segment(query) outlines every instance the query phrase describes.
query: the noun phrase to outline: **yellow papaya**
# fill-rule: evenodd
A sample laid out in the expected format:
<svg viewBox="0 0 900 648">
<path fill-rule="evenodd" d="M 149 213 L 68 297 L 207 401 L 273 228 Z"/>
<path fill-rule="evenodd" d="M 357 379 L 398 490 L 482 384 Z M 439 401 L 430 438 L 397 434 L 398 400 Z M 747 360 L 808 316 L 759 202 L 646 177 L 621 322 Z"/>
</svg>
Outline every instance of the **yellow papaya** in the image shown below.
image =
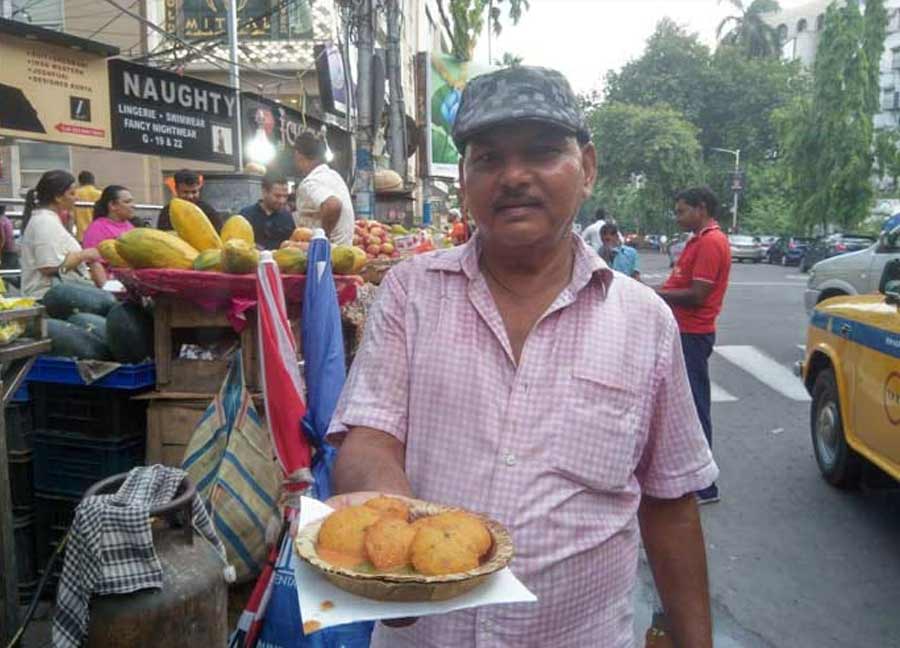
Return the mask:
<svg viewBox="0 0 900 648">
<path fill-rule="evenodd" d="M 284 273 L 289 274 L 305 274 L 307 266 L 307 252 L 297 247 L 284 247 L 274 252 L 273 257 L 280 270 Z"/>
<path fill-rule="evenodd" d="M 121 257 L 116 248 L 116 239 L 107 239 L 97 244 L 97 249 L 105 261 L 112 267 L 128 267 L 128 263 Z"/>
<path fill-rule="evenodd" d="M 115 243 L 116 250 L 122 259 L 132 268 L 157 268 L 190 269 L 198 254 L 197 250 L 185 241 L 170 233 L 150 228 L 136 228 L 118 237 Z"/>
<path fill-rule="evenodd" d="M 225 243 L 222 255 L 222 268 L 225 272 L 235 274 L 244 274 L 254 272 L 258 266 L 259 260 L 259 251 L 248 245 L 245 241 L 238 239 L 233 239 Z"/>
<path fill-rule="evenodd" d="M 246 218 L 240 215 L 233 215 L 224 223 L 221 233 L 221 237 L 223 244 L 233 239 L 245 240 L 252 248 L 255 244 L 254 232 L 252 226 Z"/>
<path fill-rule="evenodd" d="M 176 198 L 169 203 L 169 212 L 172 225 L 180 238 L 187 242 L 199 252 L 211 249 L 223 249 L 223 242 L 209 219 L 195 203 Z"/>
<path fill-rule="evenodd" d="M 351 274 L 357 263 L 357 256 L 353 251 L 352 246 L 338 245 L 332 248 L 331 253 L 333 270 L 334 274 Z"/>
<path fill-rule="evenodd" d="M 222 262 L 223 250 L 213 249 L 200 252 L 193 263 L 193 270 L 203 271 L 218 272 L 222 270 Z"/>
<path fill-rule="evenodd" d="M 351 271 L 351 274 L 359 274 L 368 261 L 368 258 L 364 249 L 354 245 L 351 250 L 354 255 L 355 262 Z"/>
</svg>

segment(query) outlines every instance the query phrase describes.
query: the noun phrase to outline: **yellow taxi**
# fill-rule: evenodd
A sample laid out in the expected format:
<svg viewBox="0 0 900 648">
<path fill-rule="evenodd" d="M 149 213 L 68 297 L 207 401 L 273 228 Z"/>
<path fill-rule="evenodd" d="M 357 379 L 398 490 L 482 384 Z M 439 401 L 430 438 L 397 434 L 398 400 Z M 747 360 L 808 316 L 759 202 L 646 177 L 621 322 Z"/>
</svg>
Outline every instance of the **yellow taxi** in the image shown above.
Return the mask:
<svg viewBox="0 0 900 648">
<path fill-rule="evenodd" d="M 900 480 L 900 260 L 893 260 L 885 266 L 877 294 L 839 297 L 826 300 L 816 305 L 809 324 L 805 358 L 800 367 L 801 376 L 812 398 L 810 422 L 814 453 L 821 472 L 826 480 L 834 486 L 850 488 L 858 484 L 864 463 L 869 461 L 896 480 Z"/>
</svg>

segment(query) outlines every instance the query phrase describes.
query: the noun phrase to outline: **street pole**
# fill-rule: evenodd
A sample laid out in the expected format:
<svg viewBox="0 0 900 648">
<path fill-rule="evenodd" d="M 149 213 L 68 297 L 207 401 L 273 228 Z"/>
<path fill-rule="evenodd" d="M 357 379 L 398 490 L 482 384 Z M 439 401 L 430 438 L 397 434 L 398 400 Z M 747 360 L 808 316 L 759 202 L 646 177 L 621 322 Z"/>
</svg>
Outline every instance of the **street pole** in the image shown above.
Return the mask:
<svg viewBox="0 0 900 648">
<path fill-rule="evenodd" d="M 732 213 L 733 217 L 732 226 L 732 233 L 737 233 L 738 213 L 739 192 L 733 188 L 733 206 Z M 740 149 L 735 150 L 735 180 L 740 172 Z"/>
<path fill-rule="evenodd" d="M 238 57 L 237 0 L 229 0 L 228 15 L 229 57 L 230 61 L 229 70 L 229 83 L 234 90 L 236 99 L 235 104 L 236 117 L 235 122 L 236 126 L 235 135 L 236 143 L 234 149 L 234 161 L 235 171 L 241 172 L 243 168 L 242 114 L 241 110 L 240 77 L 239 61 Z"/>
<path fill-rule="evenodd" d="M 374 170 L 372 156 L 372 147 L 374 135 L 372 119 L 372 86 L 373 82 L 372 71 L 372 61 L 374 53 L 374 0 L 361 0 L 357 16 L 358 24 L 358 67 L 357 108 L 358 112 L 356 144 L 356 174 L 353 190 L 355 215 L 357 219 L 371 219 L 374 215 Z"/>
<path fill-rule="evenodd" d="M 406 133 L 405 106 L 401 77 L 400 22 L 399 0 L 388 0 L 386 17 L 387 27 L 387 38 L 386 61 L 390 95 L 389 118 L 390 135 L 389 142 L 390 165 L 392 170 L 398 173 L 405 184 L 407 177 Z"/>
</svg>

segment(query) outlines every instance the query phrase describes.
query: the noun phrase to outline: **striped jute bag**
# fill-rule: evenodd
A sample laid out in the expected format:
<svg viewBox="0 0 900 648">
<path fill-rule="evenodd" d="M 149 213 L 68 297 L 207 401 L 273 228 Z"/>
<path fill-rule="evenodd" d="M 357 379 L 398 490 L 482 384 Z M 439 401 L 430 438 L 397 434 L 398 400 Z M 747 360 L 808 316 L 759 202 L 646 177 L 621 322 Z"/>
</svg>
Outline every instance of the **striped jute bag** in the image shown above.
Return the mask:
<svg viewBox="0 0 900 648">
<path fill-rule="evenodd" d="M 188 445 L 182 467 L 187 472 L 210 511 L 215 528 L 226 549 L 228 560 L 236 569 L 238 581 L 246 581 L 258 574 L 267 555 L 266 528 L 272 515 L 278 515 L 277 502 L 279 485 L 269 435 L 255 408 L 245 385 L 240 351 L 232 355 L 228 374 L 219 392 L 207 409 L 195 430 Z"/>
</svg>

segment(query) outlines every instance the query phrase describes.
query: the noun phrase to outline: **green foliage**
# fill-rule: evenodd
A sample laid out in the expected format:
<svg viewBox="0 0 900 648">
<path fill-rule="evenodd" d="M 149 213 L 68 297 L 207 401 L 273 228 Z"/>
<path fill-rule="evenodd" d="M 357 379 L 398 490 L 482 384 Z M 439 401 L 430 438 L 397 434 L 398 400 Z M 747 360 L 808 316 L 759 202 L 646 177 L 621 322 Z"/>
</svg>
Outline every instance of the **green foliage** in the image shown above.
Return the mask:
<svg viewBox="0 0 900 648">
<path fill-rule="evenodd" d="M 737 51 L 746 57 L 757 58 L 779 58 L 781 54 L 781 45 L 776 28 L 768 24 L 764 19 L 765 14 L 780 11 L 780 4 L 775 0 L 753 0 L 747 5 L 741 0 L 727 0 L 740 13 L 725 18 L 718 26 L 717 35 L 720 45 Z"/>
<path fill-rule="evenodd" d="M 632 221 L 634 226 L 644 231 L 658 231 L 663 228 L 676 193 L 684 187 L 700 183 L 703 177 L 703 168 L 700 162 L 701 150 L 697 137 L 697 129 L 672 108 L 664 106 L 646 107 L 607 102 L 588 113 L 588 122 L 598 153 L 598 170 L 599 180 L 593 204 L 599 203 L 609 208 L 616 217 L 624 222 Z"/>
<path fill-rule="evenodd" d="M 800 98 L 778 114 L 785 162 L 789 173 L 791 198 L 798 221 L 807 226 L 835 224 L 850 231 L 867 217 L 873 198 L 872 176 L 873 166 L 873 117 L 878 108 L 878 68 L 884 45 L 886 17 L 882 0 L 868 0 L 864 20 L 856 3 L 851 2 L 842 7 L 832 4 L 827 11 L 814 70 L 814 85 L 811 99 Z"/>
<path fill-rule="evenodd" d="M 515 55 L 509 52 L 503 54 L 502 58 L 496 61 L 495 64 L 499 67 L 505 68 L 518 67 L 522 65 L 524 60 L 523 57 Z"/>
<path fill-rule="evenodd" d="M 748 184 L 746 192 L 742 196 L 743 206 L 740 211 L 741 231 L 764 235 L 787 235 L 799 233 L 793 214 L 793 210 L 789 192 L 786 189 L 784 182 L 785 170 L 782 163 L 773 161 L 749 165 L 746 175 L 752 179 Z"/>
<path fill-rule="evenodd" d="M 875 167 L 879 179 L 890 178 L 895 188 L 900 182 L 900 132 L 893 129 L 885 129 L 877 132 L 874 143 Z"/>
<path fill-rule="evenodd" d="M 502 30 L 503 9 L 508 9 L 508 15 L 513 24 L 517 24 L 524 11 L 529 8 L 529 0 L 436 0 L 440 17 L 451 44 L 452 54 L 461 60 L 471 60 L 477 41 L 483 30 L 486 15 L 494 32 L 499 35 Z"/>
</svg>

